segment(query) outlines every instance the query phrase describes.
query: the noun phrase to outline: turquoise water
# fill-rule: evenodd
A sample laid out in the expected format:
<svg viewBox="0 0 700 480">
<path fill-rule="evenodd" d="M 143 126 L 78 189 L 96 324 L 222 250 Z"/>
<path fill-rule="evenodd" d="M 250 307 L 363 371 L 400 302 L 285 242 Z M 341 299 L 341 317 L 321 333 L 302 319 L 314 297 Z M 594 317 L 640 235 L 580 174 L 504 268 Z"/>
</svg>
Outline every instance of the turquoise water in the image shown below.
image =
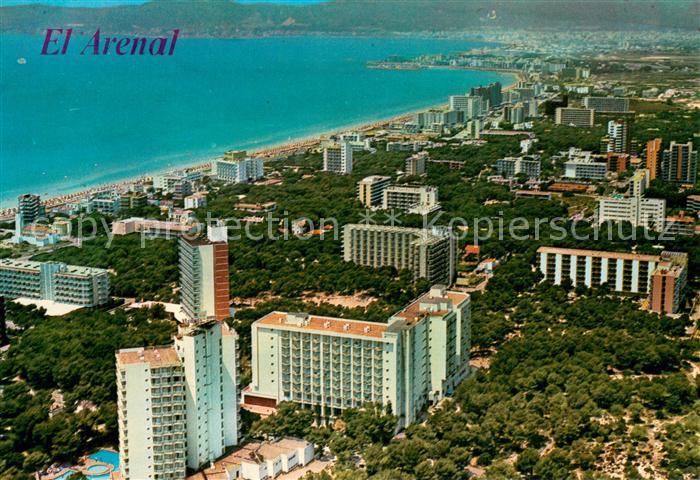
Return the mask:
<svg viewBox="0 0 700 480">
<path fill-rule="evenodd" d="M 67 472 L 58 477 L 57 477 L 53 480 L 65 480 L 75 473 L 74 471 L 67 471 Z"/>
<path fill-rule="evenodd" d="M 0 207 L 13 204 L 17 195 L 28 192 L 55 195 L 206 160 L 230 148 L 257 148 L 368 120 L 381 118 L 443 102 L 449 94 L 463 93 L 472 86 L 498 80 L 508 85 L 512 77 L 489 72 L 438 70 L 401 71 L 366 69 L 366 62 L 394 55 L 409 57 L 421 54 L 468 50 L 480 44 L 454 40 L 412 39 L 294 37 L 255 39 L 180 39 L 173 57 L 79 56 L 85 38 L 74 38 L 66 56 L 40 56 L 43 37 L 0 35 Z M 25 65 L 16 62 L 21 56 L 26 59 Z"/>
<path fill-rule="evenodd" d="M 98 473 L 103 473 L 108 471 L 108 467 L 104 465 L 93 465 L 86 468 L 88 472 L 97 474 Z"/>
<path fill-rule="evenodd" d="M 114 467 L 114 471 L 119 471 L 119 453 L 117 452 L 102 449 L 98 451 L 94 454 L 89 456 L 90 459 L 108 464 L 110 464 Z"/>
</svg>

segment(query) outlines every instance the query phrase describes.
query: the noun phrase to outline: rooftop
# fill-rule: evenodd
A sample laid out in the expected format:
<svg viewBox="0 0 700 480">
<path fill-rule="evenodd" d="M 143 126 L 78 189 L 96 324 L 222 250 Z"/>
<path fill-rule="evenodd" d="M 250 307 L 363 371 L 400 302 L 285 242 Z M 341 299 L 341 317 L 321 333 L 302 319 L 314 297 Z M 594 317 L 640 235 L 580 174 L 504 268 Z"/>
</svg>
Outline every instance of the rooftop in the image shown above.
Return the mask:
<svg viewBox="0 0 700 480">
<path fill-rule="evenodd" d="M 57 273 L 65 275 L 69 275 L 86 276 L 98 274 L 107 272 L 106 270 L 97 268 L 82 266 L 78 266 L 63 264 L 59 262 L 40 262 L 27 260 L 7 259 L 0 259 L 0 268 L 19 269 L 29 271 L 39 272 L 42 264 L 48 264 L 50 263 L 62 265 L 66 267 Z"/>
<path fill-rule="evenodd" d="M 272 442 L 254 442 L 244 445 L 217 461 L 211 466 L 203 471 L 188 477 L 187 480 L 226 480 L 230 478 L 226 472 L 234 466 L 239 465 L 244 462 L 259 464 L 268 460 L 273 460 L 283 454 L 290 454 L 299 448 L 306 448 L 310 443 L 294 438 L 288 437 Z"/>
<path fill-rule="evenodd" d="M 180 365 L 181 363 L 174 346 L 168 346 L 166 347 L 150 347 L 146 348 L 142 347 L 119 350 L 116 355 L 118 365 L 146 363 L 153 367 L 173 365 Z"/>
<path fill-rule="evenodd" d="M 328 332 L 366 337 L 381 338 L 383 333 L 387 328 L 387 324 L 382 323 L 353 320 L 331 317 L 310 315 L 305 313 L 299 313 L 277 312 L 278 311 L 267 314 L 254 323 L 261 326 L 276 327 L 280 327 L 308 331 L 314 331 L 324 333 Z"/>
<path fill-rule="evenodd" d="M 359 181 L 359 183 L 364 184 L 372 183 L 382 181 L 386 181 L 391 180 L 391 177 L 378 175 L 372 175 L 366 177 Z"/>
<path fill-rule="evenodd" d="M 537 251 L 539 253 L 548 253 L 569 255 L 584 256 L 630 260 L 635 260 L 659 262 L 662 258 L 658 255 L 650 255 L 625 252 L 617 252 L 599 251 L 582 249 L 562 248 L 556 247 L 540 246 Z"/>
<path fill-rule="evenodd" d="M 409 325 L 429 316 L 443 316 L 452 311 L 457 306 L 469 300 L 469 294 L 455 291 L 447 291 L 445 286 L 436 285 L 398 312 L 391 318 L 403 319 Z"/>
</svg>

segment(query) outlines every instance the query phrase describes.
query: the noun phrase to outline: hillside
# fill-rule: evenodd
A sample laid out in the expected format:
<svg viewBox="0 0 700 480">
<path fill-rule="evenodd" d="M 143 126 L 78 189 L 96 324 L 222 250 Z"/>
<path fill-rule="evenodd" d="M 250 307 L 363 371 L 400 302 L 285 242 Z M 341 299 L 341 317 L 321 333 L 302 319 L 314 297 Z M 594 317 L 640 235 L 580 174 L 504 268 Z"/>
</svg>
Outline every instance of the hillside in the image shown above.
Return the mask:
<svg viewBox="0 0 700 480">
<path fill-rule="evenodd" d="M 158 34 L 178 27 L 188 37 L 233 37 L 305 34 L 331 34 L 376 35 L 394 33 L 463 32 L 478 33 L 479 29 L 493 28 L 514 29 L 562 29 L 625 30 L 643 28 L 671 28 L 696 29 L 700 11 L 700 3 L 683 0 L 676 2 L 636 2 L 633 10 L 627 2 L 616 0 L 582 2 L 562 1 L 491 1 L 479 0 L 459 2 L 447 0 L 398 0 L 390 2 L 374 2 L 370 0 L 338 0 L 327 3 L 306 5 L 240 4 L 227 0 L 201 0 L 195 3 L 176 0 L 154 0 L 148 4 L 107 8 L 72 8 L 37 5 L 0 7 L 0 32 L 35 34 L 43 33 L 47 27 L 57 27 L 68 24 L 77 24 L 119 34 Z"/>
</svg>

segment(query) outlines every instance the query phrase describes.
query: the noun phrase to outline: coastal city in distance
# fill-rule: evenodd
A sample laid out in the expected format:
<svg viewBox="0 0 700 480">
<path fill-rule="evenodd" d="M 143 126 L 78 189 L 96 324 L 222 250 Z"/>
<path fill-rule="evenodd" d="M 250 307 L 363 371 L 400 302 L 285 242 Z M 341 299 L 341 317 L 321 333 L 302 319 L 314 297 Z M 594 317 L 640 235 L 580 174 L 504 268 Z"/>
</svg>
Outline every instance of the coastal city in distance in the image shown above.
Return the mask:
<svg viewBox="0 0 700 480">
<path fill-rule="evenodd" d="M 0 9 L 0 480 L 419 480 L 700 479 L 700 178 L 699 3 L 622 0 L 502 2 L 437 0 L 352 1 L 7 1 Z M 164 54 L 119 54 L 132 44 L 161 45 Z M 80 56 L 95 31 L 105 46 Z"/>
</svg>

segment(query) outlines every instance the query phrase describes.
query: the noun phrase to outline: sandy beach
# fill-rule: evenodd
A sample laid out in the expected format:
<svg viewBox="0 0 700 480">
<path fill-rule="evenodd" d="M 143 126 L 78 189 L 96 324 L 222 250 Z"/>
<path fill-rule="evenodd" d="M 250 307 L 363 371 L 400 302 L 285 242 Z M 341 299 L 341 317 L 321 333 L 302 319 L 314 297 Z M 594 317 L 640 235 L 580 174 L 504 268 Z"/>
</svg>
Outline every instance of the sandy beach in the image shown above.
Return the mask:
<svg viewBox="0 0 700 480">
<path fill-rule="evenodd" d="M 269 158 L 269 159 L 288 156 L 296 152 L 308 150 L 320 144 L 321 138 L 339 134 L 344 132 L 353 131 L 365 132 L 382 128 L 392 123 L 407 121 L 416 113 L 436 108 L 445 108 L 447 104 L 441 103 L 432 106 L 410 111 L 382 119 L 366 122 L 356 123 L 292 140 L 266 146 L 248 152 L 251 156 Z M 146 184 L 152 181 L 152 174 L 96 186 L 86 189 L 42 199 L 44 206 L 49 209 L 65 205 L 79 200 L 89 195 L 110 190 L 127 190 L 131 185 Z M 172 170 L 182 170 L 191 171 L 200 170 L 205 171 L 211 169 L 211 162 L 223 156 L 211 157 L 208 161 L 173 168 Z M 12 220 L 16 211 L 16 207 L 0 208 L 0 221 L 8 221 Z M 499 71 L 499 73 L 507 73 L 513 75 L 513 83 L 505 86 L 504 91 L 513 88 L 522 77 L 522 73 L 513 71 Z"/>
</svg>

